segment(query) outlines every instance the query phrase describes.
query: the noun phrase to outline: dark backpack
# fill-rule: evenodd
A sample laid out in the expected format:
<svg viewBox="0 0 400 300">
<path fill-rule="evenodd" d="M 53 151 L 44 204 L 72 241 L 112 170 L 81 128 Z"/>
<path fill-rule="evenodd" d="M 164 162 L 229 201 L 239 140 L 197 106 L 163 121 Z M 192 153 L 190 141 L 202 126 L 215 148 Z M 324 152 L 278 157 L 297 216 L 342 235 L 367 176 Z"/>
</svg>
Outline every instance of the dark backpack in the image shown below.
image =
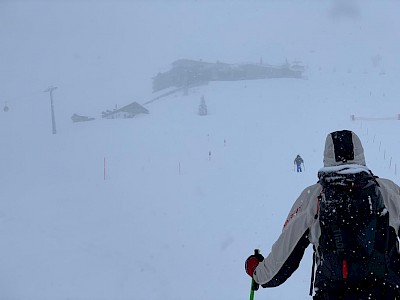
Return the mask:
<svg viewBox="0 0 400 300">
<path fill-rule="evenodd" d="M 317 266 L 315 285 L 319 290 L 334 291 L 362 288 L 363 286 L 382 285 L 387 274 L 387 256 L 389 237 L 389 214 L 385 207 L 376 179 L 372 173 L 362 172 L 345 174 L 331 173 L 320 173 L 320 183 L 323 189 L 319 198 L 319 210 L 318 215 L 321 231 L 318 248 L 319 260 Z"/>
</svg>

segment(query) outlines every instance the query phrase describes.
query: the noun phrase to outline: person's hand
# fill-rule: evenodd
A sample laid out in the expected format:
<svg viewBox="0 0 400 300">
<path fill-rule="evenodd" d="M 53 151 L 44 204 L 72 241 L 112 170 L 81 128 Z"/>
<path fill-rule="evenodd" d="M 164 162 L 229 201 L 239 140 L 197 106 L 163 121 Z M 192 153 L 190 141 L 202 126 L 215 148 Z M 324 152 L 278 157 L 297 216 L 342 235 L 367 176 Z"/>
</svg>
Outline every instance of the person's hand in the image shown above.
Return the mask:
<svg viewBox="0 0 400 300">
<path fill-rule="evenodd" d="M 247 274 L 251 277 L 253 277 L 254 272 L 259 263 L 263 261 L 264 259 L 263 255 L 261 254 L 257 251 L 254 252 L 256 253 L 248 257 L 245 263 L 245 269 Z"/>
</svg>

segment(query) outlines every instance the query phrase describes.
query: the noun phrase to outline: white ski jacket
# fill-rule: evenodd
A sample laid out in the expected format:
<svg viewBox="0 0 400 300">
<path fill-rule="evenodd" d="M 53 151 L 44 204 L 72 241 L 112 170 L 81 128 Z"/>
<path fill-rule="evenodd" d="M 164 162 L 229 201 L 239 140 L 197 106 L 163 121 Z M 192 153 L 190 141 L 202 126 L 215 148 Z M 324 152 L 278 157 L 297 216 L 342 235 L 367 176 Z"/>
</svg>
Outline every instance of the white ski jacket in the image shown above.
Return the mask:
<svg viewBox="0 0 400 300">
<path fill-rule="evenodd" d="M 317 250 L 321 231 L 318 218 L 319 203 L 318 199 L 323 189 L 320 182 L 305 188 L 293 205 L 284 224 L 282 232 L 272 247 L 270 254 L 259 264 L 254 272 L 253 277 L 256 282 L 264 287 L 273 287 L 282 284 L 298 267 L 305 250 L 311 242 Z M 340 172 L 349 173 L 366 172 L 373 174 L 366 166 L 363 147 L 359 138 L 354 132 L 346 130 L 329 133 L 326 139 L 324 154 L 324 167 L 319 172 Z M 390 276 L 391 284 L 400 290 L 400 256 L 398 250 L 398 242 L 396 237 L 399 233 L 400 219 L 400 187 L 391 180 L 376 178 L 385 206 L 389 213 L 389 227 L 393 240 L 391 251 L 387 258 L 390 265 Z"/>
<path fill-rule="evenodd" d="M 317 247 L 320 234 L 320 230 L 319 221 L 315 217 L 318 211 L 318 197 L 322 190 L 322 186 L 318 183 L 305 188 L 292 207 L 284 224 L 283 230 L 278 239 L 274 244 L 269 255 L 259 264 L 254 273 L 253 277 L 257 283 L 266 287 L 273 287 L 281 284 L 297 269 L 305 250 L 310 243 Z M 390 226 L 394 228 L 396 234 L 398 234 L 400 223 L 400 187 L 390 180 L 377 178 L 385 205 L 389 213 L 389 220 Z"/>
</svg>

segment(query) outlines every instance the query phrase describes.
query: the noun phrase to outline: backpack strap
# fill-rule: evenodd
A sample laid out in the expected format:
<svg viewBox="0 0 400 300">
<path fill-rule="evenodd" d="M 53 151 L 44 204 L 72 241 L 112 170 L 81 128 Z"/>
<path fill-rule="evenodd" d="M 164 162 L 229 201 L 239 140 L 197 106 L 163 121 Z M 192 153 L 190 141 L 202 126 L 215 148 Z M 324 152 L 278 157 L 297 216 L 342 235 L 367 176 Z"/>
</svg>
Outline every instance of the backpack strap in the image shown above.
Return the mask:
<svg viewBox="0 0 400 300">
<path fill-rule="evenodd" d="M 313 244 L 313 249 L 312 268 L 311 275 L 310 286 L 309 295 L 312 296 L 314 287 L 315 275 L 316 256 L 316 248 Z M 314 217 L 315 220 L 318 219 L 319 215 L 320 205 L 322 199 L 323 191 L 322 189 L 321 191 L 317 198 L 317 206 L 316 213 Z"/>
<path fill-rule="evenodd" d="M 310 286 L 309 295 L 312 296 L 314 288 L 315 274 L 316 256 L 316 249 L 314 245 L 313 247 L 313 253 L 312 266 L 311 277 Z"/>
<path fill-rule="evenodd" d="M 316 213 L 314 217 L 315 220 L 318 219 L 319 215 L 320 206 L 323 195 L 324 190 L 321 190 L 321 191 L 318 197 L 317 198 L 317 204 Z"/>
</svg>

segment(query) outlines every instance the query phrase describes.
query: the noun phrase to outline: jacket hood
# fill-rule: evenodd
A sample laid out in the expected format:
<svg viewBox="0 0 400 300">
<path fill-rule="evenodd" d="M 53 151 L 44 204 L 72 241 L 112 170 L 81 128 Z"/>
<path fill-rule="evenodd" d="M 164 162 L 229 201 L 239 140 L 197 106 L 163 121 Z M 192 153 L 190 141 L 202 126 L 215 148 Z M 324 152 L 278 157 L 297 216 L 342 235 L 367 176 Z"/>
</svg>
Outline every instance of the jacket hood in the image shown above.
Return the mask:
<svg viewBox="0 0 400 300">
<path fill-rule="evenodd" d="M 366 166 L 363 147 L 359 138 L 354 132 L 347 130 L 343 130 L 341 131 L 336 131 L 331 133 L 327 136 L 325 144 L 324 157 L 324 167 L 341 166 L 339 165 L 352 164 Z"/>
</svg>

